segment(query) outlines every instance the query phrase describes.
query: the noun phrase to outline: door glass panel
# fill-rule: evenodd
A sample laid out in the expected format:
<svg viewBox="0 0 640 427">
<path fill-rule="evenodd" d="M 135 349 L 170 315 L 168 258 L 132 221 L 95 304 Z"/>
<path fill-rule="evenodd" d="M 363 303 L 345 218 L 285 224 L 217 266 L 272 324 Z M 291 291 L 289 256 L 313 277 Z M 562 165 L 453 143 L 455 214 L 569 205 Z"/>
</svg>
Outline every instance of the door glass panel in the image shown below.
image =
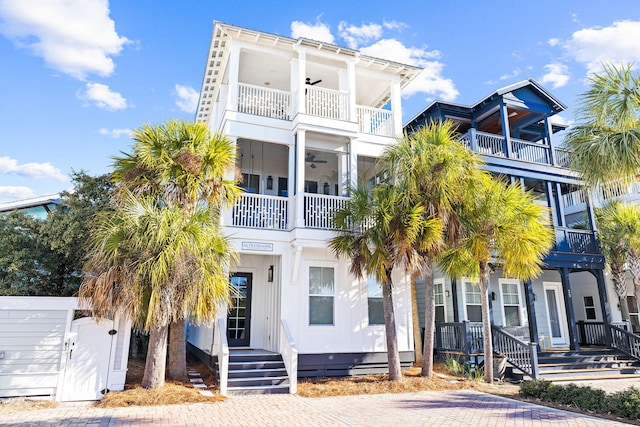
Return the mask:
<svg viewBox="0 0 640 427">
<path fill-rule="evenodd" d="M 245 321 L 245 316 L 247 304 L 248 277 L 238 276 L 234 276 L 230 279 L 233 290 L 231 297 L 231 306 L 229 312 L 227 323 L 227 336 L 229 340 L 242 340 L 246 338 Z"/>
<path fill-rule="evenodd" d="M 558 310 L 555 290 L 551 289 L 545 289 L 549 315 L 549 320 L 551 331 L 551 336 L 554 338 L 561 338 L 561 332 L 559 315 Z"/>
</svg>

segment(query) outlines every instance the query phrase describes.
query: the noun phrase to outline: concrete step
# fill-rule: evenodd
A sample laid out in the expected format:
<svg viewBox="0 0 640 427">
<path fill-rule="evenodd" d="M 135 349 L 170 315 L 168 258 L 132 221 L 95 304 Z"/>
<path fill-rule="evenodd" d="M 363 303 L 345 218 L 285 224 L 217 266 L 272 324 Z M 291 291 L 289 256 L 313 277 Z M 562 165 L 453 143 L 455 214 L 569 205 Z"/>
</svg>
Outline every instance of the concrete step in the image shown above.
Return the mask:
<svg viewBox="0 0 640 427">
<path fill-rule="evenodd" d="M 282 385 L 288 385 L 289 383 L 288 376 L 283 376 L 277 377 L 261 377 L 239 378 L 228 378 L 228 387 L 254 387 L 259 386 Z"/>
<path fill-rule="evenodd" d="M 539 364 L 539 368 L 540 372 L 560 370 L 575 370 L 586 369 L 609 368 L 631 368 L 633 367 L 638 368 L 639 366 L 638 362 L 634 360 L 630 360 L 625 360 L 595 361 L 558 363 L 546 364 Z"/>
<path fill-rule="evenodd" d="M 236 387 L 228 387 L 227 391 L 229 395 L 239 395 L 262 394 L 285 394 L 289 393 L 289 385 L 272 385 L 270 386 L 258 386 Z"/>
<path fill-rule="evenodd" d="M 229 370 L 228 378 L 242 378 L 255 377 L 280 376 L 287 375 L 285 368 L 278 368 L 276 369 L 239 369 Z"/>
<path fill-rule="evenodd" d="M 228 388 L 227 386 L 228 393 L 232 395 L 245 394 L 259 394 L 288 393 L 289 389 L 289 380 L 284 363 L 280 354 L 264 350 L 250 349 L 234 349 L 230 351 L 229 357 Z"/>
<path fill-rule="evenodd" d="M 285 367 L 283 362 L 281 358 L 280 360 L 272 360 L 264 361 L 260 360 L 248 361 L 229 361 L 229 370 L 240 370 L 263 369 L 280 369 Z"/>
<path fill-rule="evenodd" d="M 635 375 L 640 376 L 640 368 L 636 367 L 623 367 L 621 368 L 604 368 L 582 369 L 571 369 L 549 370 L 541 371 L 540 376 L 542 379 L 556 381 L 577 380 L 577 378 L 595 379 L 605 377 L 622 377 L 629 378 Z"/>
</svg>

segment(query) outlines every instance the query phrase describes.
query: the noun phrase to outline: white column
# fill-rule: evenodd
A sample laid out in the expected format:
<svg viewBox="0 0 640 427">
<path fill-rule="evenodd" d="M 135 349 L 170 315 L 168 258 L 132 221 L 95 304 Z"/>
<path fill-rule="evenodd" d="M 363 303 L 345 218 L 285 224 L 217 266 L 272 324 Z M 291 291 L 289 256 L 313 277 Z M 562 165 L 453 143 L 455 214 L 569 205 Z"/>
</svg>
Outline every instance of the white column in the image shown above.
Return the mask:
<svg viewBox="0 0 640 427">
<path fill-rule="evenodd" d="M 238 46 L 232 45 L 229 51 L 229 91 L 227 95 L 227 110 L 237 111 L 238 88 L 239 70 L 240 49 Z"/>
<path fill-rule="evenodd" d="M 300 129 L 297 133 L 295 166 L 296 174 L 296 180 L 295 184 L 296 194 L 296 205 L 295 220 L 296 218 L 295 226 L 301 228 L 305 228 L 304 196 L 305 174 L 305 161 L 306 139 L 306 131 Z"/>
<path fill-rule="evenodd" d="M 297 75 L 297 80 L 295 83 L 297 86 L 297 95 L 298 113 L 306 114 L 306 101 L 305 92 L 306 86 L 305 82 L 306 70 L 306 51 L 298 47 Z"/>
<path fill-rule="evenodd" d="M 233 207 L 226 207 L 222 212 L 221 219 L 220 221 L 222 226 L 232 226 L 232 215 Z M 224 172 L 224 179 L 231 181 L 236 179 L 235 173 L 236 169 L 235 164 L 234 167 Z M 227 137 L 232 143 L 234 150 L 237 156 L 237 138 L 233 137 Z"/>
<path fill-rule="evenodd" d="M 299 105 L 299 101 L 298 97 L 300 89 L 299 63 L 298 59 L 294 58 L 290 62 L 290 73 L 291 77 L 289 90 L 291 94 L 291 100 L 290 113 L 292 119 L 300 110 Z"/>
<path fill-rule="evenodd" d="M 348 115 L 347 120 L 353 121 L 357 121 L 356 108 L 356 78 L 355 67 L 356 61 L 352 60 L 347 62 L 347 76 L 348 82 L 347 89 L 349 94 L 348 98 L 349 102 Z"/>
<path fill-rule="evenodd" d="M 296 153 L 296 144 L 294 139 L 293 143 L 289 145 L 288 156 L 288 179 L 287 192 L 288 204 L 287 219 L 288 217 L 287 226 L 287 230 L 291 229 L 296 225 L 295 214 L 297 209 L 294 202 L 297 200 L 296 193 L 297 184 L 296 183 L 296 175 L 295 170 L 297 162 Z"/>
<path fill-rule="evenodd" d="M 391 109 L 393 116 L 393 130 L 395 136 L 402 136 L 402 119 L 401 96 L 401 86 L 399 80 L 395 80 L 391 82 Z"/>
</svg>

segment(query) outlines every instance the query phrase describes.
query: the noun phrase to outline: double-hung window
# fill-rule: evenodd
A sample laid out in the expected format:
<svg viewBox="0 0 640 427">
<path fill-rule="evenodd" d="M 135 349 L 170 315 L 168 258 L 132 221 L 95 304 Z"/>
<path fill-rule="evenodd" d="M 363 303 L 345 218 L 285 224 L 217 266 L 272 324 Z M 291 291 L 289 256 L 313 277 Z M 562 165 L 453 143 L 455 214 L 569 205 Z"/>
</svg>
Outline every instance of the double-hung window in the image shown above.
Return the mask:
<svg viewBox="0 0 640 427">
<path fill-rule="evenodd" d="M 334 325 L 334 305 L 335 287 L 334 278 L 335 276 L 333 267 L 321 267 L 311 266 L 309 269 L 309 325 Z"/>
<path fill-rule="evenodd" d="M 445 305 L 445 293 L 444 289 L 445 285 L 443 279 L 434 281 L 435 305 L 435 322 L 446 322 Z"/>
<path fill-rule="evenodd" d="M 374 277 L 368 275 L 367 280 L 367 288 L 368 310 L 368 321 L 369 325 L 377 325 L 384 324 L 383 296 L 382 293 L 382 285 L 376 281 Z"/>
<path fill-rule="evenodd" d="M 482 317 L 481 294 L 480 288 L 477 284 L 467 279 L 463 281 L 464 285 L 465 305 L 467 317 L 467 320 L 471 322 L 482 322 Z"/>
<path fill-rule="evenodd" d="M 500 280 L 500 287 L 502 295 L 504 320 L 504 326 L 508 327 L 513 326 L 522 326 L 521 309 L 519 287 L 519 281 L 504 281 Z"/>
</svg>

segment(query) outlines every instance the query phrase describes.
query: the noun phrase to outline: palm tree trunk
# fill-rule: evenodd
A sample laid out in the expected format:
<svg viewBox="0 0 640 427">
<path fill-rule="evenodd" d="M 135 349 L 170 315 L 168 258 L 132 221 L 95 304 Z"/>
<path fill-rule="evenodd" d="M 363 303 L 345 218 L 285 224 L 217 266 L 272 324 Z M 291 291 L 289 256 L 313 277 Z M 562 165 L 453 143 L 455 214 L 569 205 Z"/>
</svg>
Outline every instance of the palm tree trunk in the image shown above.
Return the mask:
<svg viewBox="0 0 640 427">
<path fill-rule="evenodd" d="M 162 327 L 151 329 L 144 373 L 141 386 L 145 388 L 159 388 L 164 385 L 165 377 L 166 360 L 167 352 L 167 346 L 168 326 L 162 326 Z"/>
<path fill-rule="evenodd" d="M 638 306 L 638 310 L 640 313 L 640 253 L 636 252 L 635 250 L 631 250 L 628 255 L 629 271 L 632 277 L 634 287 L 634 291 L 636 299 Z"/>
<path fill-rule="evenodd" d="M 414 345 L 415 363 L 421 365 L 423 360 L 422 353 L 422 338 L 419 315 L 417 294 L 416 285 L 416 281 L 413 276 L 411 280 L 412 302 L 413 333 L 414 339 Z"/>
<path fill-rule="evenodd" d="M 428 258 L 427 263 L 425 277 L 425 324 L 424 339 L 422 367 L 421 372 L 421 376 L 432 377 L 433 375 L 434 334 L 435 324 L 435 305 L 433 261 Z"/>
<path fill-rule="evenodd" d="M 389 381 L 402 382 L 402 375 L 398 348 L 394 309 L 393 304 L 392 290 L 393 286 L 391 278 L 391 271 L 387 271 L 387 282 L 383 284 L 382 288 L 383 292 L 383 306 L 387 348 L 389 371 Z"/>
<path fill-rule="evenodd" d="M 624 321 L 629 321 L 629 311 L 627 299 L 627 289 L 626 277 L 624 269 L 621 264 L 618 268 L 611 268 L 612 276 L 612 280 L 616 294 L 618 296 L 622 319 Z"/>
<path fill-rule="evenodd" d="M 480 283 L 479 283 L 481 294 L 482 313 L 483 333 L 484 355 L 484 378 L 486 383 L 493 384 L 493 351 L 490 312 L 489 308 L 488 287 L 489 287 L 488 266 L 486 262 L 480 262 Z"/>
<path fill-rule="evenodd" d="M 167 374 L 169 378 L 176 379 L 181 379 L 187 377 L 186 366 L 186 347 L 184 323 L 184 319 L 180 319 L 172 322 L 170 326 L 169 335 L 169 348 Z"/>
</svg>

